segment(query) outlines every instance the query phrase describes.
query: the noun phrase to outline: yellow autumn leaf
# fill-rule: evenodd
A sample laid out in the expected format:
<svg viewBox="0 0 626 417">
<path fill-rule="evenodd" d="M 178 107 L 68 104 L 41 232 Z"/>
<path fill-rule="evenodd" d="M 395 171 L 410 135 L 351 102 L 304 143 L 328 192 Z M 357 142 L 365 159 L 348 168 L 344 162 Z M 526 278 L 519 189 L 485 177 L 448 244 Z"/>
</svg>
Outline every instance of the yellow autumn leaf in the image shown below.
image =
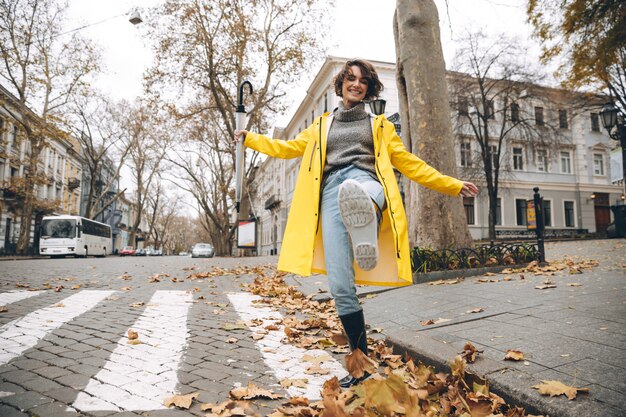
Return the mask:
<svg viewBox="0 0 626 417">
<path fill-rule="evenodd" d="M 521 351 L 512 349 L 508 349 L 504 358 L 504 360 L 507 360 L 520 361 L 524 360 L 524 353 Z"/>
<path fill-rule="evenodd" d="M 237 400 L 247 400 L 259 398 L 272 399 L 277 399 L 282 398 L 282 395 L 273 393 L 271 390 L 262 389 L 251 382 L 248 382 L 248 387 L 233 388 L 229 393 L 231 397 Z"/>
<path fill-rule="evenodd" d="M 128 339 L 131 340 L 137 339 L 139 335 L 137 334 L 139 333 L 131 329 L 129 329 L 127 333 Z"/>
<path fill-rule="evenodd" d="M 578 392 L 583 392 L 585 393 L 591 390 L 588 388 L 578 388 L 571 386 L 565 384 L 560 381 L 554 380 L 542 380 L 541 383 L 532 387 L 538 390 L 540 394 L 545 395 L 555 396 L 564 395 L 570 400 L 575 399 Z"/>
<path fill-rule="evenodd" d="M 171 397 L 166 398 L 163 403 L 165 407 L 169 408 L 172 405 L 181 408 L 185 409 L 189 409 L 193 400 L 199 396 L 199 392 L 189 394 L 185 395 L 175 395 Z"/>
<path fill-rule="evenodd" d="M 377 363 L 364 354 L 361 350 L 357 348 L 349 354 L 345 356 L 346 368 L 351 375 L 356 378 L 361 378 L 366 372 L 370 374 L 374 373 L 375 369 L 378 365 Z"/>
</svg>

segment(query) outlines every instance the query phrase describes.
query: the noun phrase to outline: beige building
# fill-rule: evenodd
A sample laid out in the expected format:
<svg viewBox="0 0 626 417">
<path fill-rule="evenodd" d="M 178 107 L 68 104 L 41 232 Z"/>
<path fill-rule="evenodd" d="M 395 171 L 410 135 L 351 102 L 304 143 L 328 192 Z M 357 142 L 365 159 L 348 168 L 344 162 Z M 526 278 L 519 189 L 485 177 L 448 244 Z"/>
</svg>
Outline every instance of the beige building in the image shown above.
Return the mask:
<svg viewBox="0 0 626 417">
<path fill-rule="evenodd" d="M 547 209 L 547 235 L 567 235 L 602 232 L 611 220 L 609 205 L 622 202 L 622 187 L 611 183 L 611 151 L 616 145 L 600 127 L 597 108 L 581 109 L 573 102 L 566 102 L 572 93 L 534 85 L 535 96 L 527 102 L 520 96 L 519 107 L 536 118 L 540 109 L 542 118 L 555 118 L 560 125 L 559 142 L 550 147 L 541 146 L 513 137 L 504 143 L 500 164 L 507 168 L 507 175 L 500 185 L 496 231 L 499 237 L 520 238 L 527 233 L 525 213 L 526 201 L 532 198 L 533 187 L 539 186 Z M 257 254 L 262 255 L 279 253 L 283 234 L 296 180 L 300 159 L 287 160 L 267 158 L 258 166 L 250 186 L 254 214 L 257 218 Z M 287 126 L 272 132 L 273 137 L 283 139 L 293 138 L 324 112 L 333 110 L 340 102 L 333 89 L 333 79 L 347 59 L 330 56 L 324 63 L 308 89 L 305 97 Z M 458 175 L 466 179 L 472 167 L 467 165 L 477 157 L 478 144 L 458 121 L 458 108 L 451 107 L 451 116 L 455 130 L 455 151 Z M 480 177 L 472 178 L 482 190 L 476 198 L 464 200 L 470 230 L 474 239 L 486 239 L 488 235 L 488 198 Z M 380 97 L 387 101 L 385 115 L 392 120 L 398 117 L 399 104 L 395 78 L 395 64 L 372 61 L 385 88 Z M 457 93 L 449 86 L 451 101 L 457 101 Z M 503 105 L 495 100 L 494 106 Z"/>
<path fill-rule="evenodd" d="M 21 129 L 19 120 L 25 117 L 38 118 L 30 109 L 26 114 L 19 113 L 18 100 L 7 90 L 0 85 L 0 185 L 2 194 L 0 198 L 0 253 L 12 253 L 19 237 L 21 208 L 23 203 L 23 197 L 19 191 L 24 179 L 25 162 L 31 151 L 29 142 Z M 78 215 L 80 211 L 80 204 L 82 169 L 82 161 L 79 142 L 68 135 L 63 138 L 50 138 L 41 153 L 37 168 L 42 177 L 41 183 L 35 186 L 37 205 L 32 221 L 31 234 L 31 244 L 37 245 L 37 226 L 44 215 L 53 213 Z"/>
</svg>

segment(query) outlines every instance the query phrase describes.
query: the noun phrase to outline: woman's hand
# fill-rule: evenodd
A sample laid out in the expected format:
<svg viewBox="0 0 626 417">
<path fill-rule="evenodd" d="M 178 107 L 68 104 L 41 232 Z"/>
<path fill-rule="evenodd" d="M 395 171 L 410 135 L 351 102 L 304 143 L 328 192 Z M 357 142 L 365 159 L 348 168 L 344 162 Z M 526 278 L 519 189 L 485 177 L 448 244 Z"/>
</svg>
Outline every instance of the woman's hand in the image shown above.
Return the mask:
<svg viewBox="0 0 626 417">
<path fill-rule="evenodd" d="M 231 143 L 233 147 L 234 148 L 235 148 L 240 139 L 240 136 L 243 135 L 243 140 L 245 140 L 245 138 L 248 133 L 248 131 L 246 130 L 239 130 L 234 132 L 234 136 Z"/>
<path fill-rule="evenodd" d="M 463 182 L 463 186 L 461 190 L 460 195 L 464 197 L 474 197 L 478 194 L 478 190 L 477 186 L 470 182 Z"/>
</svg>

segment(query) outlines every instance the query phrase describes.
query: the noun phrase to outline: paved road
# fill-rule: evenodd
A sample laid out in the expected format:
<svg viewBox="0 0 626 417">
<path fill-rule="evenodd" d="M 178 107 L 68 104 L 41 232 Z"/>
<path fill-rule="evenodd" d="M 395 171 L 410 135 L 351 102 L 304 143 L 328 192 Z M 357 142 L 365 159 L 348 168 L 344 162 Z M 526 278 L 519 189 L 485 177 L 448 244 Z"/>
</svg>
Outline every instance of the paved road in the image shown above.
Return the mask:
<svg viewBox="0 0 626 417">
<path fill-rule="evenodd" d="M 250 381 L 284 395 L 315 395 L 319 382 L 312 379 L 307 391 L 283 390 L 277 382 L 302 374 L 301 359 L 304 352 L 281 342 L 283 331 L 272 332 L 256 343 L 250 338 L 254 328 L 227 331 L 223 327 L 241 320 L 263 319 L 256 328 L 264 327 L 280 313 L 252 308 L 253 298 L 240 287 L 253 277 L 232 269 L 241 265 L 275 265 L 277 257 L 196 259 L 177 257 L 147 258 L 112 258 L 100 259 L 30 260 L 0 262 L 0 306 L 8 310 L 0 314 L 0 416 L 141 415 L 147 416 L 204 415 L 197 403 L 188 411 L 162 410 L 161 400 L 170 394 L 200 392 L 199 402 L 220 402 L 228 399 L 229 390 Z M 372 327 L 380 327 L 391 342 L 417 353 L 444 367 L 468 339 L 485 352 L 477 366 L 513 398 L 560 416 L 589 416 L 602 409 L 602 415 L 619 415 L 624 406 L 624 349 L 626 240 L 606 240 L 547 244 L 549 261 L 568 255 L 600 261 L 600 266 L 582 274 L 570 275 L 565 271 L 552 277 L 558 288 L 542 291 L 533 288 L 547 279 L 527 273 L 523 281 L 518 275 L 489 277 L 499 282 L 478 283 L 486 277 L 472 277 L 457 285 L 419 285 L 387 291 L 372 298 L 362 298 L 367 320 Z M 563 398 L 545 399 L 530 388 L 537 379 L 557 378 L 571 384 L 575 374 L 578 385 L 592 388 L 590 397 L 570 402 Z M 303 293 L 323 297 L 327 286 L 323 277 L 300 278 L 289 276 L 287 282 L 298 286 Z M 521 348 L 529 359 L 524 363 L 503 363 L 502 354 L 508 348 Z M 210 278 L 189 280 L 191 273 L 211 271 L 214 266 L 231 270 Z M 128 344 L 127 329 L 138 330 L 141 345 Z M 418 322 L 425 319 L 451 319 L 439 325 L 423 327 Z M 341 375 L 341 356 L 328 365 L 332 374 Z M 261 414 L 272 409 L 278 402 L 262 401 Z M 379 287 L 361 287 L 359 291 L 380 291 Z M 475 307 L 484 307 L 484 313 L 467 313 Z M 160 282 L 149 282 L 154 275 L 161 273 Z M 233 336 L 239 340 L 234 345 L 226 342 Z M 60 293 L 53 289 L 63 284 Z"/>
<path fill-rule="evenodd" d="M 2 417 L 30 415 L 47 416 L 78 415 L 205 415 L 196 404 L 190 411 L 160 410 L 162 400 L 175 393 L 184 394 L 200 391 L 199 401 L 217 403 L 227 400 L 229 389 L 252 382 L 286 395 L 277 382 L 295 371 L 294 364 L 274 361 L 254 343 L 248 329 L 227 331 L 223 324 L 252 319 L 260 310 L 251 306 L 252 298 L 240 288 L 242 283 L 251 281 L 251 275 L 229 274 L 203 279 L 188 279 L 189 274 L 211 271 L 214 266 L 227 269 L 243 265 L 274 265 L 276 258 L 233 258 L 192 259 L 187 257 L 105 258 L 0 261 L 0 304 L 8 311 L 0 313 L 0 413 Z M 279 331 L 265 337 L 264 343 L 279 346 L 283 333 Z M 141 344 L 131 345 L 127 336 L 128 329 L 137 330 Z M 342 377 L 345 372 L 336 362 L 334 372 Z M 299 356 L 302 352 L 290 350 L 282 355 Z M 149 282 L 154 274 L 160 274 L 160 282 Z M 239 342 L 232 344 L 225 341 L 235 336 Z M 277 313 L 264 312 L 265 317 Z M 63 290 L 53 291 L 62 284 Z M 264 401 L 270 406 L 276 402 Z"/>
</svg>

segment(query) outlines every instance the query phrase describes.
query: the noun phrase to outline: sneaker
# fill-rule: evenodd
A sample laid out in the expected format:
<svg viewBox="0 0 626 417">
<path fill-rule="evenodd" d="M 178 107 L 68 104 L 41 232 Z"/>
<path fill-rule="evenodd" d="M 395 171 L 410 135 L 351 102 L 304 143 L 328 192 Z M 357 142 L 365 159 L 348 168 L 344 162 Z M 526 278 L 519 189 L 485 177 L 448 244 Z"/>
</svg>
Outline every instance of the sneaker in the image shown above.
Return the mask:
<svg viewBox="0 0 626 417">
<path fill-rule="evenodd" d="M 371 270 L 376 266 L 378 259 L 378 223 L 374 203 L 365 189 L 355 180 L 348 179 L 341 184 L 338 195 L 338 201 L 340 213 L 344 224 L 351 237 L 354 256 L 357 265 L 363 270 Z"/>
</svg>

